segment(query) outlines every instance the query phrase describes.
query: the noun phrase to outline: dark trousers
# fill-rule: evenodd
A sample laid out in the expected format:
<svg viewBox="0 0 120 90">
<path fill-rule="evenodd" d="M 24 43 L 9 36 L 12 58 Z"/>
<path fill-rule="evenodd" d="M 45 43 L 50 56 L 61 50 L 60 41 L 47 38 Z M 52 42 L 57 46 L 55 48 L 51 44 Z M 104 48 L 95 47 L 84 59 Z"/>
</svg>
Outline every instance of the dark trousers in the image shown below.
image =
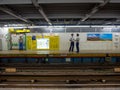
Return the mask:
<svg viewBox="0 0 120 90">
<path fill-rule="evenodd" d="M 23 43 L 21 41 L 19 44 L 19 50 L 23 50 Z"/>
<path fill-rule="evenodd" d="M 79 42 L 76 42 L 76 47 L 77 51 L 75 52 L 79 52 Z"/>
<path fill-rule="evenodd" d="M 74 42 L 71 42 L 70 45 L 69 52 L 72 51 L 73 53 L 74 47 Z"/>
</svg>

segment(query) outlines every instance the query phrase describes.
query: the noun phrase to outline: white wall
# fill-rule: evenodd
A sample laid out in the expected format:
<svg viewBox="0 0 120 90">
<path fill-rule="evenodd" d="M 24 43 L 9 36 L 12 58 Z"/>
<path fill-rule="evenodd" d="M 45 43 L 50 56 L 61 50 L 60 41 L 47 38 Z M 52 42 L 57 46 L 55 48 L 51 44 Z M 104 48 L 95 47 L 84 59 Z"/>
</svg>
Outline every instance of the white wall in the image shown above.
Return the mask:
<svg viewBox="0 0 120 90">
<path fill-rule="evenodd" d="M 112 49 L 115 50 L 120 50 L 120 33 L 113 33 L 113 38 Z M 116 46 L 117 46 L 117 47 L 116 48 Z"/>
<path fill-rule="evenodd" d="M 8 33 L 8 28 L 0 28 L 0 39 L 2 39 L 2 50 L 8 50 L 7 41 L 6 36 Z"/>
<path fill-rule="evenodd" d="M 113 33 L 113 41 L 87 41 L 87 33 L 79 33 L 80 37 L 80 50 L 115 50 L 116 48 L 116 50 L 120 49 L 120 44 L 119 42 L 119 47 L 117 48 L 114 47 L 114 38 L 116 34 L 119 36 L 120 39 L 120 33 Z M 70 42 L 69 40 L 71 36 L 71 33 L 53 33 L 53 35 L 56 34 L 54 35 L 59 35 L 60 37 L 60 50 L 67 50 L 68 51 L 69 50 Z M 30 34 L 26 34 L 29 35 L 42 35 L 39 33 L 28 33 Z M 43 33 L 44 35 L 48 34 L 46 35 L 51 35 L 48 33 Z M 74 36 L 76 36 L 76 33 L 74 33 Z M 76 46 L 74 50 L 75 52 L 76 48 Z"/>
<path fill-rule="evenodd" d="M 113 42 L 111 41 L 87 41 L 87 33 L 79 33 L 80 35 L 80 50 L 112 50 L 112 48 Z M 59 34 L 60 38 L 60 50 L 68 50 L 70 45 L 70 44 L 69 40 L 70 36 L 71 33 L 61 33 Z M 77 34 L 73 35 L 76 36 L 76 35 Z"/>
<path fill-rule="evenodd" d="M 120 50 L 120 33 L 112 33 L 113 35 L 113 41 L 87 41 L 87 33 L 79 33 L 80 35 L 80 50 Z M 71 33 L 53 33 L 53 35 L 59 35 L 60 37 L 60 50 L 66 50 L 68 51 L 70 44 L 69 40 Z M 8 34 L 8 28 L 0 28 L 0 39 L 2 39 L 2 50 L 8 50 L 6 35 Z M 29 33 L 26 35 L 41 35 L 41 33 Z M 118 37 L 118 48 L 115 47 L 115 43 L 117 42 L 115 38 L 116 38 L 117 35 Z M 42 33 L 45 35 L 50 35 L 50 33 Z M 74 33 L 75 35 L 76 37 L 76 33 Z M 93 33 L 92 31 L 91 33 Z"/>
</svg>

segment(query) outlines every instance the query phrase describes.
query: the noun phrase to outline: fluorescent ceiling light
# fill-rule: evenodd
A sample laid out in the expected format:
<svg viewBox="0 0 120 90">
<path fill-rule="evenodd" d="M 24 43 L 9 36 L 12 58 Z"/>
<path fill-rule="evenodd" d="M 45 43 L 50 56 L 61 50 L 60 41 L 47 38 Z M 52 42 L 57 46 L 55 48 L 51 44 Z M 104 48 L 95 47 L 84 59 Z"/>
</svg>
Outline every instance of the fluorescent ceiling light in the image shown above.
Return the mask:
<svg viewBox="0 0 120 90">
<path fill-rule="evenodd" d="M 44 28 L 49 26 L 28 26 L 28 28 L 39 28 L 44 27 Z"/>
<path fill-rule="evenodd" d="M 64 26 L 67 27 L 90 27 L 90 25 L 79 25 L 77 26 Z"/>
<path fill-rule="evenodd" d="M 4 27 L 13 28 L 59 28 L 72 27 L 97 27 L 110 28 L 116 28 L 120 27 L 120 25 L 81 25 L 67 26 L 9 26 L 5 25 Z"/>
<path fill-rule="evenodd" d="M 66 26 L 28 26 L 28 28 L 42 28 L 40 27 L 49 28 L 62 28 Z"/>
<path fill-rule="evenodd" d="M 52 26 L 54 29 L 54 27 L 57 28 L 64 28 L 66 26 Z"/>
<path fill-rule="evenodd" d="M 4 25 L 4 27 L 7 27 L 9 25 Z"/>
<path fill-rule="evenodd" d="M 28 28 L 26 27 L 7 27 L 10 28 L 20 29 L 23 28 Z"/>
<path fill-rule="evenodd" d="M 90 25 L 80 25 L 78 26 L 64 26 L 67 27 L 90 27 Z"/>
<path fill-rule="evenodd" d="M 72 27 L 90 27 L 90 25 L 83 25 L 79 26 L 28 26 L 28 28 L 39 28 L 43 27 L 46 28 L 44 27 L 49 28 L 59 28 Z"/>
<path fill-rule="evenodd" d="M 109 28 L 115 28 L 117 26 L 105 25 L 93 25 L 90 27 L 103 27 L 106 28 L 104 27 Z"/>
<path fill-rule="evenodd" d="M 115 26 L 119 28 L 120 28 L 120 26 Z"/>
</svg>

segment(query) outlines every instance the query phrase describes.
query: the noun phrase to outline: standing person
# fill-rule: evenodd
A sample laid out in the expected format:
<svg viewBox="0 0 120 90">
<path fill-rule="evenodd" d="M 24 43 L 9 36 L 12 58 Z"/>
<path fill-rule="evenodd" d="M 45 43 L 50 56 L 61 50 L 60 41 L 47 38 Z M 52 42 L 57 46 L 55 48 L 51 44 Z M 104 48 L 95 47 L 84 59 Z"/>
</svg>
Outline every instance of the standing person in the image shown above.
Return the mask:
<svg viewBox="0 0 120 90">
<path fill-rule="evenodd" d="M 19 50 L 23 50 L 23 40 L 22 36 L 20 36 L 19 41 Z"/>
<path fill-rule="evenodd" d="M 76 43 L 76 49 L 77 51 L 75 52 L 79 53 L 79 40 L 80 42 L 79 34 L 76 34 L 76 41 L 75 39 Z"/>
<path fill-rule="evenodd" d="M 74 34 L 71 34 L 70 43 L 69 53 L 71 50 L 73 53 L 74 47 L 74 36 L 73 38 Z"/>
</svg>

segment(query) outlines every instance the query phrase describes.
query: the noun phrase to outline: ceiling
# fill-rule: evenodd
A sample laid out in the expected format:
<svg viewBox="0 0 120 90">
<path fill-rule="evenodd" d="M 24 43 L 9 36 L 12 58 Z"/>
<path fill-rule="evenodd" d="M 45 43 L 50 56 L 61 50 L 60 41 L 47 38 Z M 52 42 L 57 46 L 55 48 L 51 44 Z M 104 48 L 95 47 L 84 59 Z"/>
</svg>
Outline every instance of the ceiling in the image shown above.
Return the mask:
<svg viewBox="0 0 120 90">
<path fill-rule="evenodd" d="M 120 0 L 0 0 L 0 25 L 13 24 L 22 24 L 39 25 L 120 25 Z"/>
</svg>

